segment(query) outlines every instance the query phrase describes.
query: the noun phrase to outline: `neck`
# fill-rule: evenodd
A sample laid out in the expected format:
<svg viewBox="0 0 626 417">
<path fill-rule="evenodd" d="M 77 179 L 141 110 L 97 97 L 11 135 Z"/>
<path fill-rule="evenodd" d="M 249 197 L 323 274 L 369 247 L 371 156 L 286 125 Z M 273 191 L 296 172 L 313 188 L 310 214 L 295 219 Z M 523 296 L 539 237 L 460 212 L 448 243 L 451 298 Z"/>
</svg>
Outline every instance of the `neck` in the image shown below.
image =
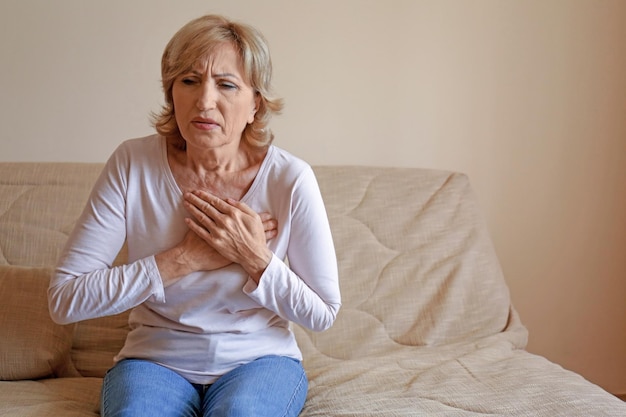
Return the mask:
<svg viewBox="0 0 626 417">
<path fill-rule="evenodd" d="M 191 146 L 183 140 L 168 139 L 168 159 L 173 163 L 187 172 L 200 178 L 215 177 L 223 177 L 247 171 L 251 169 L 256 170 L 264 158 L 268 149 L 262 149 L 252 148 L 243 142 L 215 148 L 200 148 Z"/>
<path fill-rule="evenodd" d="M 236 148 L 223 147 L 212 149 L 201 149 L 190 147 L 186 148 L 185 156 L 183 164 L 194 173 L 201 174 L 210 172 L 216 174 L 225 173 L 233 173 L 247 169 L 251 164 L 251 159 L 242 145 Z"/>
<path fill-rule="evenodd" d="M 181 190 L 192 190 L 203 189 L 223 198 L 229 197 L 237 200 L 242 198 L 249 188 L 257 174 L 261 164 L 267 152 L 266 148 L 260 149 L 251 148 L 245 145 L 240 145 L 234 150 L 228 148 L 210 149 L 185 148 L 180 142 L 168 139 L 168 161 L 173 175 Z"/>
</svg>

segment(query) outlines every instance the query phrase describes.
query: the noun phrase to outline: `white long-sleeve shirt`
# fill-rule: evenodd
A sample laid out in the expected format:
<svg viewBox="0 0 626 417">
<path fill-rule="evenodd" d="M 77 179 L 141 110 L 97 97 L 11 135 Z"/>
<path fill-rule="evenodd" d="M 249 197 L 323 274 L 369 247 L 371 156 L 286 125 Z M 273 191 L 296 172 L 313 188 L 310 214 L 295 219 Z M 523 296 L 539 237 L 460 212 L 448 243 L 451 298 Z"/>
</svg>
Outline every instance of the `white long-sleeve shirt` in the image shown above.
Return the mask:
<svg viewBox="0 0 626 417">
<path fill-rule="evenodd" d="M 190 216 L 183 206 L 182 192 L 175 181 L 168 163 L 165 137 L 153 136 L 125 141 L 112 155 L 96 183 L 85 208 L 61 256 L 49 288 L 49 304 L 52 317 L 58 323 L 69 323 L 119 313 L 133 308 L 129 319 L 130 329 L 124 347 L 114 359 L 141 358 L 161 364 L 179 373 L 193 383 L 208 384 L 235 367 L 265 355 L 281 355 L 301 359 L 301 354 L 289 325 L 290 321 L 320 332 L 333 324 L 341 303 L 336 259 L 329 223 L 317 182 L 310 166 L 282 149 L 271 145 L 254 181 L 242 201 L 258 212 L 270 212 L 278 221 L 278 235 L 267 243 L 274 255 L 257 285 L 237 263 L 218 270 L 194 272 L 165 289 L 153 256 L 174 246 L 182 240 L 187 230 L 184 219 Z M 114 267 L 110 266 L 126 240 L 128 247 L 128 264 Z"/>
</svg>

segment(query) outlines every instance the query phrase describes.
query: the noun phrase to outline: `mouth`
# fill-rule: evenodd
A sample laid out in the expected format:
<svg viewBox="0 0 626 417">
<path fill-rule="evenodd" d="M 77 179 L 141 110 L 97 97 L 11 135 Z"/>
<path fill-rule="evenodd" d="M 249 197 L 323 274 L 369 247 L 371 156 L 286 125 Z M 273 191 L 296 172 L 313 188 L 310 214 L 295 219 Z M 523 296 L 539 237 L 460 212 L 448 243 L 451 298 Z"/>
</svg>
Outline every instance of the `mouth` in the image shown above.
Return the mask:
<svg viewBox="0 0 626 417">
<path fill-rule="evenodd" d="M 208 118 L 195 118 L 190 122 L 197 128 L 203 130 L 211 130 L 219 127 L 219 125 L 215 120 Z"/>
</svg>

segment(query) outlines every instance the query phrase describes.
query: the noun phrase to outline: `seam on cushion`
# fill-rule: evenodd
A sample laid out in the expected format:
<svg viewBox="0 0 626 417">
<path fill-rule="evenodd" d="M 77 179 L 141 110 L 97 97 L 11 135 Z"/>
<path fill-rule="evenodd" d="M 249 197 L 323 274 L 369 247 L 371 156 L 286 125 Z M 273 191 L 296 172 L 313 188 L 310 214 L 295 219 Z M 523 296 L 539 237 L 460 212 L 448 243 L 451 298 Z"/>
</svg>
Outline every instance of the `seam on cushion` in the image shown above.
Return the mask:
<svg viewBox="0 0 626 417">
<path fill-rule="evenodd" d="M 32 186 L 23 186 L 24 188 L 21 192 L 16 195 L 14 199 L 6 209 L 3 213 L 0 214 L 0 219 L 8 214 L 18 201 L 22 199 L 24 196 L 26 194 L 33 190 L 36 187 L 31 185 Z"/>
<path fill-rule="evenodd" d="M 347 212 L 347 216 L 348 215 L 356 210 L 362 205 L 365 200 L 368 193 L 371 188 L 372 184 L 379 176 L 380 175 L 375 175 L 370 178 L 368 182 L 365 186 L 360 200 L 356 203 L 352 209 Z"/>
<path fill-rule="evenodd" d="M 371 227 L 355 216 L 353 215 L 358 209 L 362 207 L 371 188 L 375 180 L 381 176 L 379 175 L 375 175 L 370 178 L 368 183 L 365 187 L 364 191 L 360 200 L 352 209 L 348 211 L 345 215 L 353 219 L 361 224 L 367 228 L 370 232 L 371 236 L 373 236 L 378 244 L 383 247 L 393 252 L 398 253 L 398 251 L 385 245 L 373 231 Z"/>
<path fill-rule="evenodd" d="M 32 186 L 28 186 L 20 185 L 24 188 L 20 192 L 16 194 L 14 199 L 8 206 L 3 213 L 0 214 L 0 223 L 2 223 L 2 219 L 14 208 L 18 201 L 19 201 L 28 193 L 32 191 L 36 187 Z M 10 265 L 8 260 L 5 255 L 5 251 L 3 243 L 4 243 L 4 240 L 0 239 L 0 261 L 4 264 Z M 4 184 L 4 183 L 0 185 L 7 185 L 14 186 L 14 184 Z"/>
<path fill-rule="evenodd" d="M 453 178 L 456 174 L 454 173 L 450 173 L 437 190 L 430 195 L 427 201 L 423 204 L 421 209 L 419 213 L 416 213 L 416 217 L 420 215 L 427 209 L 431 206 L 433 202 L 440 194 L 443 189 L 451 182 Z"/>
</svg>

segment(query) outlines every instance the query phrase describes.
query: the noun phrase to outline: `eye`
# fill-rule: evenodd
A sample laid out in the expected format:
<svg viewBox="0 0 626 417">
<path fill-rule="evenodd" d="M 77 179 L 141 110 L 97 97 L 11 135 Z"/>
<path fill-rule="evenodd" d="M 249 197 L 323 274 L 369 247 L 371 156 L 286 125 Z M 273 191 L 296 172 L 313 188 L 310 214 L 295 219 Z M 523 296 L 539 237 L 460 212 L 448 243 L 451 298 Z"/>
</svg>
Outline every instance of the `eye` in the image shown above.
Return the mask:
<svg viewBox="0 0 626 417">
<path fill-rule="evenodd" d="M 181 79 L 181 82 L 186 85 L 195 85 L 197 82 L 198 81 L 194 78 L 190 77 L 185 77 Z"/>
<path fill-rule="evenodd" d="M 220 87 L 225 89 L 228 90 L 235 90 L 239 87 L 237 85 L 231 82 L 223 81 L 219 83 L 219 85 Z"/>
</svg>

